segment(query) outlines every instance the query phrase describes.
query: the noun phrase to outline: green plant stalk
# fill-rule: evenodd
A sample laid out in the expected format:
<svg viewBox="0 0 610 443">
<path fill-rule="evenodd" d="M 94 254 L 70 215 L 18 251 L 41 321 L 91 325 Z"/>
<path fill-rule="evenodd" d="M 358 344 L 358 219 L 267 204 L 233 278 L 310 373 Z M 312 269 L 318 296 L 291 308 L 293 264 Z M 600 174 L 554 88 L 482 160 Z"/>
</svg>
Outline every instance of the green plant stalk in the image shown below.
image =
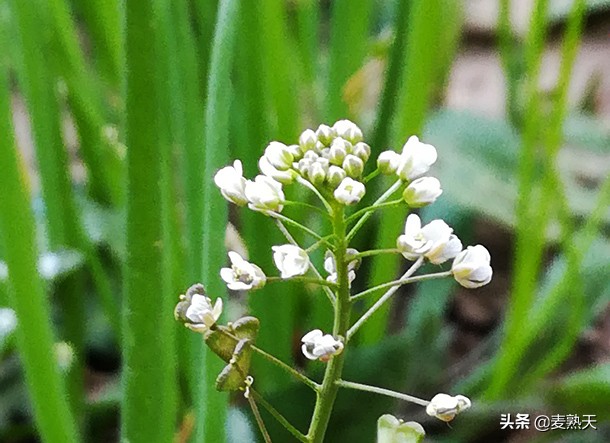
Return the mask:
<svg viewBox="0 0 610 443">
<path fill-rule="evenodd" d="M 127 66 L 126 112 L 127 168 L 127 256 L 125 266 L 125 288 L 123 316 L 123 387 L 121 440 L 133 442 L 167 442 L 173 439 L 175 416 L 172 410 L 174 398 L 171 383 L 167 381 L 167 370 L 172 364 L 172 348 L 164 336 L 169 329 L 167 322 L 173 322 L 165 309 L 167 305 L 164 295 L 163 197 L 160 184 L 162 155 L 159 107 L 160 100 L 157 79 L 157 46 L 150 36 L 155 36 L 158 25 L 153 2 L 126 2 L 126 44 Z"/>
<path fill-rule="evenodd" d="M 383 395 L 417 404 L 425 407 L 431 402 L 406 394 L 383 388 L 357 383 L 342 380 L 337 381 L 337 385 L 341 387 L 363 391 Z"/>
<path fill-rule="evenodd" d="M 507 96 L 506 101 L 508 118 L 514 126 L 519 123 L 520 119 L 518 107 L 518 94 L 517 94 L 521 71 L 520 52 L 522 50 L 520 42 L 515 37 L 511 28 L 510 15 L 511 0 L 501 0 L 498 19 L 498 44 L 500 57 L 507 82 Z"/>
<path fill-rule="evenodd" d="M 53 336 L 49 301 L 45 294 L 43 284 L 38 276 L 35 237 L 35 226 L 24 177 L 20 175 L 19 164 L 13 139 L 8 95 L 9 87 L 6 74 L 6 67 L 3 62 L 0 66 L 0 208 L 0 232 L 9 273 L 8 289 L 11 305 L 15 311 L 19 320 L 16 332 L 17 344 L 24 370 L 36 424 L 43 441 L 74 443 L 79 441 L 76 426 L 66 399 L 66 395 L 53 350 Z"/>
<path fill-rule="evenodd" d="M 228 162 L 228 154 L 226 148 L 229 143 L 229 113 L 232 96 L 231 73 L 233 65 L 234 44 L 239 16 L 239 0 L 221 0 L 219 7 L 211 54 L 205 116 L 204 147 L 205 145 L 204 188 L 203 237 L 201 245 L 203 253 L 202 281 L 206 282 L 207 290 L 215 297 L 226 297 L 226 287 L 217 274 L 226 261 L 224 242 L 224 235 L 227 223 L 227 205 L 213 182 L 214 173 Z M 225 425 L 227 406 L 227 395 L 211 389 L 217 376 L 224 364 L 206 347 L 203 353 L 203 362 L 195 357 L 193 369 L 200 374 L 198 391 L 195 397 L 196 430 L 195 437 L 196 441 L 225 442 Z"/>
<path fill-rule="evenodd" d="M 334 252 L 338 276 L 337 281 L 339 286 L 336 292 L 336 303 L 334 316 L 333 335 L 345 341 L 349 327 L 351 312 L 350 290 L 349 288 L 347 254 L 348 243 L 346 235 L 346 226 L 343 206 L 335 204 L 333 208 L 333 230 L 336 240 Z M 336 382 L 341 379 L 346 352 L 344 351 L 338 355 L 332 357 L 328 363 L 322 384 L 318 394 L 307 437 L 311 443 L 322 443 L 325 434 L 339 387 Z"/>
</svg>

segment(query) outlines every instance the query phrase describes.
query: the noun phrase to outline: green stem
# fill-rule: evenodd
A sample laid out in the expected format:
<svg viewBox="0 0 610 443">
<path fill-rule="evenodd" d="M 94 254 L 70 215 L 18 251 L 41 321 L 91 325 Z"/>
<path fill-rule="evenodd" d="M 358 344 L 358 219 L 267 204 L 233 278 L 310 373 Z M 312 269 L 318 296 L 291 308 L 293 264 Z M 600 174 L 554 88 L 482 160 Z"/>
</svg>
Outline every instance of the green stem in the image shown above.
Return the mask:
<svg viewBox="0 0 610 443">
<path fill-rule="evenodd" d="M 347 342 L 367 320 L 398 290 L 401 285 L 397 285 L 391 287 L 378 301 L 374 303 L 348 331 L 346 337 Z M 422 264 L 425 259 L 422 255 L 403 275 L 400 280 L 408 279 Z"/>
<path fill-rule="evenodd" d="M 294 201 L 284 201 L 284 205 L 289 206 L 296 206 L 306 208 L 317 212 L 321 214 L 325 217 L 329 219 L 330 219 L 330 216 L 327 211 L 325 211 L 321 208 L 317 206 L 302 202 Z"/>
<path fill-rule="evenodd" d="M 379 169 L 376 169 L 365 177 L 364 178 L 362 181 L 365 185 L 367 183 L 374 178 L 378 176 L 381 172 Z"/>
<path fill-rule="evenodd" d="M 390 208 L 397 206 L 401 204 L 406 204 L 402 198 L 388 202 L 377 204 L 372 205 L 364 208 L 356 212 L 347 218 L 346 221 L 348 224 L 357 219 L 362 215 L 369 212 L 373 212 L 378 209 Z"/>
<path fill-rule="evenodd" d="M 307 233 L 313 237 L 318 241 L 322 242 L 330 247 L 333 246 L 329 242 L 319 235 L 312 230 L 292 219 L 276 212 L 272 211 L 266 211 L 265 213 L 274 218 L 282 221 L 288 224 L 298 228 L 302 230 Z"/>
<path fill-rule="evenodd" d="M 292 277 L 285 279 L 278 277 L 267 277 L 267 282 L 279 282 L 296 281 L 300 282 L 305 283 L 315 284 L 335 289 L 337 288 L 337 284 L 329 281 L 318 278 L 313 278 L 297 276 L 296 277 Z"/>
<path fill-rule="evenodd" d="M 316 188 L 315 186 L 305 179 L 297 175 L 296 182 L 308 188 L 309 189 L 318 197 L 325 207 L 328 213 L 331 214 L 333 213 L 333 210 L 330 204 Z"/>
<path fill-rule="evenodd" d="M 246 397 L 251 408 L 256 421 L 265 441 L 265 443 L 272 443 L 271 439 L 261 416 L 255 401 L 250 394 L 246 396 Z"/>
<path fill-rule="evenodd" d="M 406 401 L 420 405 L 425 407 L 431 402 L 410 395 L 383 388 L 352 382 L 342 380 L 338 380 L 336 384 L 341 387 L 374 393 L 391 397 Z"/>
<path fill-rule="evenodd" d="M 289 242 L 294 245 L 298 246 L 298 244 L 294 238 L 280 220 L 276 219 L 276 224 L 278 228 Z M 336 298 L 334 293 L 329 287 L 323 286 L 323 288 L 332 305 L 334 306 L 336 302 Z M 319 271 L 315 268 L 314 264 L 310 262 L 310 268 L 319 279 L 323 279 Z"/>
<path fill-rule="evenodd" d="M 384 202 L 397 190 L 403 185 L 403 181 L 399 179 L 383 194 L 376 200 L 372 206 L 379 205 Z M 353 238 L 358 231 L 371 216 L 373 212 L 368 212 L 363 215 L 349 232 L 347 235 L 346 240 L 348 242 Z"/>
<path fill-rule="evenodd" d="M 379 249 L 371 250 L 360 252 L 353 257 L 356 258 L 360 258 L 377 255 L 384 254 L 396 254 L 401 252 L 398 249 L 394 248 L 389 248 L 387 249 Z"/>
<path fill-rule="evenodd" d="M 254 389 L 250 388 L 250 393 L 254 398 L 257 401 L 283 426 L 294 436 L 301 442 L 308 443 L 308 437 L 306 436 L 297 429 L 284 417 Z"/>
<path fill-rule="evenodd" d="M 337 239 L 334 253 L 338 275 L 337 282 L 339 286 L 337 293 L 334 315 L 333 335 L 340 338 L 346 336 L 349 326 L 351 307 L 349 288 L 347 254 L 348 241 L 346 235 L 346 226 L 343 206 L 337 205 L 333 212 L 333 231 Z M 309 442 L 314 443 L 319 443 L 323 441 L 338 390 L 337 381 L 341 378 L 345 356 L 345 349 L 342 353 L 331 358 L 326 369 L 322 385 L 319 391 L 308 434 Z"/>
<path fill-rule="evenodd" d="M 304 250 L 308 253 L 315 251 L 318 247 L 326 242 L 330 239 L 334 237 L 334 233 L 324 237 L 307 248 Z"/>
<path fill-rule="evenodd" d="M 375 286 L 352 296 L 351 299 L 353 301 L 357 300 L 381 289 L 383 289 L 396 286 L 396 287 L 416 282 L 424 281 L 438 278 L 442 278 L 447 277 L 452 275 L 452 271 L 445 271 L 447 272 L 442 272 L 417 276 L 409 278 L 402 278 L 386 283 Z"/>
</svg>

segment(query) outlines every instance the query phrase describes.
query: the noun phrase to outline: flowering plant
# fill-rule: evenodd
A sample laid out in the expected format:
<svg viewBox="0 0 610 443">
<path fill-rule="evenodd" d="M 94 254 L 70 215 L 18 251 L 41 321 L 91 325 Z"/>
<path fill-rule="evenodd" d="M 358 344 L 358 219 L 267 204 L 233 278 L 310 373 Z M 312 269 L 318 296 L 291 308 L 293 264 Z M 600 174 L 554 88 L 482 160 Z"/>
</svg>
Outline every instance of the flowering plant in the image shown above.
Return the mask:
<svg viewBox="0 0 610 443">
<path fill-rule="evenodd" d="M 315 132 L 309 128 L 301 134 L 298 144 L 288 145 L 275 141 L 270 143 L 258 163 L 261 174 L 250 181 L 243 177 L 242 163 L 238 160 L 217 172 L 214 179 L 222 194 L 229 202 L 257 211 L 273 219 L 289 243 L 272 247 L 274 261 L 280 277 L 266 276 L 260 267 L 246 260 L 236 252 L 229 252 L 231 267 L 222 269 L 219 274 L 231 290 L 255 290 L 268 283 L 285 280 L 294 280 L 320 285 L 334 314 L 333 331 L 311 330 L 302 339 L 302 352 L 306 358 L 327 364 L 322 382 L 317 382 L 254 345 L 260 322 L 255 317 L 244 317 L 225 326 L 218 324 L 222 303 L 220 299 L 213 306 L 202 285 L 194 285 L 182 296 L 175 310 L 175 317 L 192 330 L 203 334 L 207 345 L 228 364 L 217 378 L 217 388 L 223 390 L 243 390 L 265 439 L 271 441 L 257 407 L 259 402 L 301 442 L 322 442 L 339 388 L 356 389 L 394 397 L 421 405 L 429 415 L 448 422 L 471 406 L 470 400 L 462 395 L 438 394 L 429 401 L 378 387 L 342 380 L 344 361 L 350 341 L 364 323 L 403 285 L 428 279 L 452 277 L 465 288 L 475 288 L 487 284 L 492 276 L 489 253 L 483 245 L 469 246 L 465 249 L 451 227 L 441 220 L 433 220 L 424 225 L 415 213 L 407 217 L 404 232 L 397 236 L 395 248 L 359 252 L 349 246 L 352 240 L 375 211 L 394 206 L 417 208 L 433 203 L 442 193 L 440 181 L 426 175 L 438 157 L 435 147 L 421 142 L 415 135 L 409 138 L 400 153 L 390 150 L 381 153 L 377 159 L 377 169 L 364 176 L 372 149 L 364 142 L 361 129 L 349 120 L 340 120 L 332 126 L 320 125 Z M 249 362 L 255 353 L 271 361 L 311 388 L 317 396 L 309 428 L 305 434 L 293 426 L 255 391 Z M 414 264 L 398 279 L 352 295 L 351 287 L 362 259 L 379 254 L 401 254 Z M 281 213 L 285 205 L 299 203 L 286 200 L 283 187 L 292 184 L 304 186 L 316 196 L 322 206 L 322 211 L 332 224 L 332 232 L 324 236 Z M 423 428 L 415 422 L 407 423 L 385 414 L 378 422 L 378 439 L 380 443 L 398 441 L 419 441 L 423 436 Z M 366 184 L 381 173 L 396 177 L 395 182 L 369 206 L 352 212 L 351 207 L 360 203 L 366 192 Z M 353 303 L 382 289 L 387 291 L 357 320 L 351 323 Z M 414 275 L 425 261 L 439 265 L 452 260 L 451 270 L 425 275 Z M 325 278 L 308 256 L 318 248 L 326 248 L 323 268 L 328 274 Z M 290 232 L 289 227 L 303 231 L 314 239 L 314 243 L 305 248 L 301 247 Z"/>
</svg>

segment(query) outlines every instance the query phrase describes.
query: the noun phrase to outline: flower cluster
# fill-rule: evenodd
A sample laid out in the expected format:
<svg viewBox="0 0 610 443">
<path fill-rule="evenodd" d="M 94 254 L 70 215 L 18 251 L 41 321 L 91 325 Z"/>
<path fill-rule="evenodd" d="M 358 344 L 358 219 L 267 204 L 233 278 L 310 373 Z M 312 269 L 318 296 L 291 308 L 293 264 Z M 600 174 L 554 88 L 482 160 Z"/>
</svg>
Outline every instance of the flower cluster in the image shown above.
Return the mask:
<svg viewBox="0 0 610 443">
<path fill-rule="evenodd" d="M 365 187 L 361 180 L 365 165 L 371 154 L 371 148 L 362 141 L 362 132 L 355 124 L 347 120 L 340 120 L 332 126 L 321 125 L 315 130 L 307 129 L 299 136 L 299 144 L 287 145 L 277 141 L 270 142 L 258 163 L 261 174 L 250 180 L 244 179 L 242 165 L 239 160 L 217 172 L 214 179 L 222 194 L 229 201 L 241 206 L 247 205 L 251 209 L 263 212 L 269 211 L 278 212 L 282 211 L 285 198 L 282 185 L 287 185 L 295 181 L 305 181 L 327 196 L 345 205 L 358 203 L 365 193 Z"/>
<path fill-rule="evenodd" d="M 280 276 L 267 276 L 261 268 L 234 251 L 228 251 L 230 266 L 220 269 L 220 276 L 231 291 L 257 290 L 268 284 L 289 279 L 322 287 L 334 312 L 333 331 L 327 334 L 316 328 L 301 337 L 301 351 L 306 358 L 328 364 L 323 383 L 319 384 L 253 345 L 260 325 L 257 318 L 245 317 L 227 325 L 216 324 L 222 312 L 222 300 L 218 299 L 213 306 L 202 285 L 194 285 L 183 295 L 175 309 L 175 317 L 192 330 L 204 334 L 206 345 L 228 363 L 217 379 L 217 389 L 250 391 L 253 380 L 248 373 L 252 353 L 259 353 L 317 391 L 317 402 L 330 402 L 330 406 L 315 407 L 325 414 L 330 414 L 336 385 L 392 396 L 424 406 L 429 415 L 447 422 L 472 405 L 468 397 L 437 394 L 430 402 L 387 390 L 345 381 L 341 377 L 346 349 L 353 335 L 401 286 L 419 280 L 452 276 L 463 287 L 476 288 L 489 283 L 493 274 L 488 250 L 482 245 L 465 247 L 446 221 L 437 219 L 424 224 L 416 213 L 408 214 L 403 233 L 397 236 L 395 248 L 360 252 L 349 245 L 357 232 L 374 212 L 382 208 L 400 206 L 417 209 L 435 202 L 443 192 L 439 180 L 427 174 L 438 158 L 436 148 L 411 135 L 400 151 L 387 150 L 379 154 L 376 161 L 377 169 L 364 176 L 372 150 L 364 141 L 361 129 L 349 120 L 341 120 L 330 126 L 322 124 L 316 130 L 308 129 L 301 133 L 297 145 L 271 141 L 258 161 L 260 174 L 250 180 L 244 177 L 241 160 L 219 170 L 213 178 L 225 200 L 274 218 L 289 243 L 270 246 L 270 252 Z M 400 279 L 381 284 L 352 295 L 352 285 L 363 258 L 378 254 L 399 254 L 414 263 Z M 286 200 L 283 187 L 292 184 L 302 185 L 313 193 L 322 205 L 332 226 L 331 232 L 318 233 L 298 220 L 281 213 L 285 206 L 299 204 L 311 209 L 311 204 Z M 391 416 L 383 416 L 378 423 L 378 442 L 403 441 L 419 441 L 424 435 L 423 427 L 413 422 L 406 423 Z M 369 206 L 351 213 L 349 207 L 360 202 L 367 191 L 365 184 L 379 173 L 395 177 L 395 183 Z M 411 278 L 425 261 L 435 265 L 447 265 L 451 259 L 450 270 Z M 386 291 L 363 312 L 355 312 L 360 307 L 354 302 L 362 297 L 377 294 L 382 290 Z M 289 229 L 297 229 L 316 240 L 303 249 Z M 323 276 L 309 256 L 319 248 L 324 248 Z M 312 439 L 318 442 L 328 417 L 312 422 Z M 360 317 L 351 324 L 356 313 Z"/>
</svg>

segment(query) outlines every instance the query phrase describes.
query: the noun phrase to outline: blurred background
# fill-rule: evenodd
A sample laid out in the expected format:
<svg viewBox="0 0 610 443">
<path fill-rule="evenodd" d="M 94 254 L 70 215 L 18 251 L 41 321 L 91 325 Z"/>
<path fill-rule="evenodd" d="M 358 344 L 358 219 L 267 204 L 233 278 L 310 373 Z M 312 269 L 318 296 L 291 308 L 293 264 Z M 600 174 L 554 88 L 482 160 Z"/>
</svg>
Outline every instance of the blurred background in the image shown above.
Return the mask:
<svg viewBox="0 0 610 443">
<path fill-rule="evenodd" d="M 412 133 L 435 145 L 440 157 L 431 172 L 440 179 L 445 193 L 435 204 L 418 212 L 424 221 L 442 217 L 466 244 L 484 244 L 491 252 L 494 278 L 486 288 L 464 291 L 451 279 L 402 287 L 390 306 L 373 317 L 359 332 L 347 358 L 345 379 L 430 398 L 438 392 L 468 395 L 475 406 L 448 426 L 426 416 L 423 409 L 371 394 L 341 391 L 327 436 L 329 442 L 374 442 L 377 417 L 387 412 L 424 424 L 430 442 L 610 442 L 610 0 L 364 0 L 358 1 L 136 0 L 0 0 L 0 429 L 2 442 L 248 442 L 261 440 L 242 395 L 217 394 L 212 385 L 223 363 L 203 348 L 200 337 L 175 323 L 171 313 L 180 293 L 193 283 L 203 281 L 211 297 L 225 297 L 227 322 L 247 312 L 262 320 L 257 345 L 320 380 L 324 364 L 303 361 L 299 338 L 312 328 L 330 329 L 332 316 L 316 288 L 272 285 L 251 294 L 227 293 L 217 271 L 226 263 L 226 248 L 242 251 L 269 273 L 273 270 L 270 245 L 283 241 L 273 224 L 259 214 L 228 207 L 211 181 L 215 171 L 237 158 L 243 160 L 246 178 L 256 175 L 258 159 L 271 139 L 295 144 L 302 130 L 347 117 L 359 125 L 375 156 L 389 147 L 399 150 Z M 258 390 L 301 430 L 307 429 L 314 396 L 265 362 L 255 359 L 253 372 Z M 500 429 L 501 413 L 541 415 L 595 415 L 595 430 Z M 407 213 L 384 211 L 355 239 L 358 250 L 393 247 Z M 395 278 L 408 263 L 393 256 L 365 261 L 354 284 L 355 292 Z M 262 412 L 274 441 L 291 441 L 292 437 Z M 324 229 L 315 213 L 289 212 L 313 229 Z M 366 191 L 371 200 L 389 185 L 380 179 Z M 375 297 L 356 307 L 362 312 Z"/>
</svg>

